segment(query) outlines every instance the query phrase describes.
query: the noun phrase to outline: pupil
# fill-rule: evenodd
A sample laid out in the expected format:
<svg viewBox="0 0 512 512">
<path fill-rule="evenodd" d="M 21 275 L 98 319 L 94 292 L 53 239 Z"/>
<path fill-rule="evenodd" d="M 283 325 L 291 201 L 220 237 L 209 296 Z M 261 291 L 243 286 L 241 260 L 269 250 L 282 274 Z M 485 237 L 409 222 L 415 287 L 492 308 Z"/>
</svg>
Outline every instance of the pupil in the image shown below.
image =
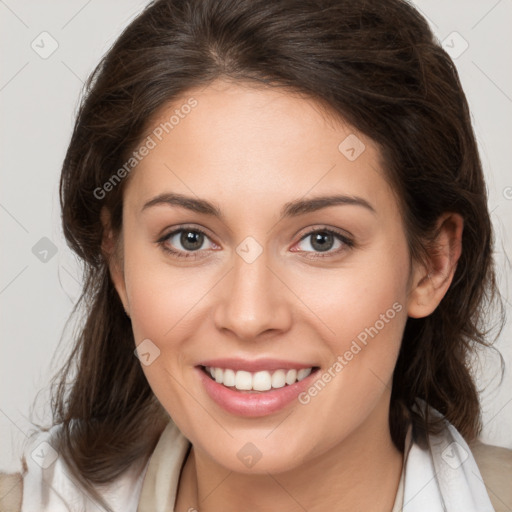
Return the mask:
<svg viewBox="0 0 512 512">
<path fill-rule="evenodd" d="M 313 241 L 312 246 L 317 250 L 322 251 L 326 251 L 332 248 L 333 239 L 333 235 L 328 233 L 316 233 L 313 237 Z"/>
<path fill-rule="evenodd" d="M 203 236 L 201 233 L 193 232 L 183 232 L 181 235 L 181 239 L 180 241 L 183 246 L 184 247 L 189 250 L 195 250 L 199 249 L 202 245 L 203 241 Z"/>
</svg>

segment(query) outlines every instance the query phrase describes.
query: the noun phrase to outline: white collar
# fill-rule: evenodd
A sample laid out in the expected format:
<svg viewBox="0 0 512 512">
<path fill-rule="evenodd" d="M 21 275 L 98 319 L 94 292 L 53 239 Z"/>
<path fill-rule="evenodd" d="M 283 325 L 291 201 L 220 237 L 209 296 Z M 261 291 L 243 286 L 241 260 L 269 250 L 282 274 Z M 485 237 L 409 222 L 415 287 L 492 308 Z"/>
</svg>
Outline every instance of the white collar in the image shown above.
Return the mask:
<svg viewBox="0 0 512 512">
<path fill-rule="evenodd" d="M 428 435 L 429 448 L 422 448 L 419 443 L 425 438 L 413 430 L 412 435 L 412 441 L 405 468 L 404 497 L 403 512 L 458 512 L 462 510 L 466 512 L 495 512 L 489 497 L 479 469 L 468 445 L 459 432 L 448 421 L 443 420 L 444 425 L 442 430 L 438 435 Z M 430 413 L 434 416 L 441 416 L 435 409 L 430 408 Z"/>
<path fill-rule="evenodd" d="M 437 435 L 428 435 L 430 448 L 422 448 L 423 437 L 410 427 L 407 435 L 403 472 L 393 512 L 485 512 L 494 512 L 479 470 L 466 442 L 453 426 L 445 420 L 443 430 Z M 151 457 L 142 470 L 131 469 L 109 485 L 95 487 L 113 508 L 125 512 L 168 512 L 174 509 L 180 473 L 191 444 L 171 420 L 164 430 Z M 28 470 L 23 479 L 23 501 L 22 512 L 65 512 L 70 511 L 97 512 L 98 508 L 73 482 L 65 465 L 59 456 L 56 461 L 51 461 L 52 453 L 48 447 L 51 443 L 51 434 L 58 427 L 54 427 L 27 450 L 25 454 Z M 37 454 L 45 452 L 43 466 L 48 462 L 48 468 L 42 468 Z M 440 414 L 430 407 L 432 415 Z M 403 491 L 403 503 L 400 497 Z"/>
<path fill-rule="evenodd" d="M 393 511 L 416 512 L 495 512 L 488 495 L 477 465 L 466 442 L 453 426 L 444 419 L 444 427 L 438 435 L 429 435 L 430 448 L 422 448 L 419 443 L 423 440 L 420 434 L 410 426 L 406 438 L 404 456 L 404 466 Z M 137 512 L 161 512 L 174 510 L 180 470 L 190 446 L 189 442 L 171 421 L 163 433 L 152 457 L 144 481 Z M 430 414 L 435 416 L 440 414 L 434 409 L 430 407 Z"/>
</svg>

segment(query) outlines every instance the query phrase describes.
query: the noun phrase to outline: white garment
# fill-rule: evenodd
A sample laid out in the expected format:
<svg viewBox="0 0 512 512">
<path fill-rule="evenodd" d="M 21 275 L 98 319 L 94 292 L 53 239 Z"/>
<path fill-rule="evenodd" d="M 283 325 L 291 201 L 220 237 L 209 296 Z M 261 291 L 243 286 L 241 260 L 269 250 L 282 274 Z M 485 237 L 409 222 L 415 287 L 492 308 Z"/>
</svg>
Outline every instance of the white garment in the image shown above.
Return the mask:
<svg viewBox="0 0 512 512">
<path fill-rule="evenodd" d="M 422 450 L 414 441 L 411 446 L 406 465 L 403 512 L 461 512 L 495 512 L 490 500 L 480 472 L 468 445 L 457 430 L 447 422 L 443 431 L 439 436 L 429 436 L 430 442 L 430 450 Z"/>
<path fill-rule="evenodd" d="M 23 496 L 21 512 L 100 512 L 104 509 L 89 497 L 83 489 L 75 482 L 62 458 L 52 447 L 57 445 L 52 440 L 55 434 L 60 427 L 56 425 L 49 432 L 41 433 L 29 447 L 24 451 L 24 458 L 28 467 L 28 471 L 23 477 Z M 96 485 L 95 488 L 115 512 L 135 512 L 137 508 L 144 478 L 149 462 L 142 470 L 126 472 L 112 483 L 102 486 Z"/>
<path fill-rule="evenodd" d="M 190 445 L 189 441 L 183 442 L 184 438 L 176 426 L 171 423 L 166 429 L 160 439 L 146 474 L 139 506 L 137 512 L 173 511 L 176 499 L 177 489 L 181 467 Z M 394 505 L 391 512 L 401 512 L 402 508 L 405 476 L 405 471 L 402 472 Z M 406 442 L 406 454 L 409 449 L 411 436 L 408 434 Z M 162 454 L 172 453 L 172 460 L 168 460 L 166 455 L 162 460 Z"/>
<path fill-rule="evenodd" d="M 466 442 L 453 426 L 446 422 L 445 427 L 439 436 L 429 436 L 431 448 L 423 450 L 417 443 L 416 433 L 409 429 L 407 436 L 403 471 L 394 507 L 392 512 L 486 512 L 494 512 L 479 470 Z M 162 434 L 149 461 L 142 470 L 127 472 L 110 485 L 95 487 L 116 512 L 168 512 L 173 511 L 181 468 L 191 444 L 171 421 Z M 51 462 L 53 452 L 41 442 L 51 443 L 52 433 L 59 427 L 55 427 L 48 433 L 42 434 L 25 454 L 29 472 L 24 476 L 22 512 L 100 512 L 100 507 L 89 499 L 72 481 L 60 457 L 45 469 L 41 468 Z"/>
</svg>

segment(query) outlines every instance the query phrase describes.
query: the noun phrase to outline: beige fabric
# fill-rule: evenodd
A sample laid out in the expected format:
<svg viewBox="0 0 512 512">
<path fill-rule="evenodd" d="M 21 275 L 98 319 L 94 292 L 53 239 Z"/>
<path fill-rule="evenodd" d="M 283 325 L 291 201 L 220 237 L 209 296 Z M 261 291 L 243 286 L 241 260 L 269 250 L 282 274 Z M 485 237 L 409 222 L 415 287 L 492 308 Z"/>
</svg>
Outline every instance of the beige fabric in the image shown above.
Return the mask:
<svg viewBox="0 0 512 512">
<path fill-rule="evenodd" d="M 180 474 L 191 444 L 171 420 L 164 430 L 150 459 L 144 480 L 137 512 L 143 512 L 174 511 L 178 485 Z"/>
<path fill-rule="evenodd" d="M 22 491 L 23 485 L 21 473 L 11 473 L 13 474 L 0 473 L 0 512 L 18 512 L 21 510 L 22 498 Z"/>
<path fill-rule="evenodd" d="M 139 504 L 138 512 L 153 512 L 166 509 L 158 508 L 162 503 L 152 504 L 156 488 L 161 488 L 167 482 L 166 488 L 170 494 L 160 495 L 174 505 L 179 477 L 183 463 L 190 447 L 190 444 L 171 422 L 162 435 L 153 454 L 146 474 Z M 512 450 L 484 444 L 477 441 L 470 445 L 471 450 L 480 470 L 493 506 L 496 512 L 510 512 L 512 508 Z M 22 503 L 22 473 L 0 473 L 0 512 L 20 512 Z M 392 512 L 400 512 L 403 502 L 404 474 L 403 470 L 396 498 Z M 159 471 L 162 455 L 169 463 L 170 473 Z M 410 445 L 410 438 L 406 443 L 406 447 Z"/>
<path fill-rule="evenodd" d="M 476 461 L 481 473 L 493 506 L 496 512 L 510 512 L 512 509 L 512 450 L 500 447 L 484 444 L 478 440 L 470 445 L 471 451 Z"/>
</svg>

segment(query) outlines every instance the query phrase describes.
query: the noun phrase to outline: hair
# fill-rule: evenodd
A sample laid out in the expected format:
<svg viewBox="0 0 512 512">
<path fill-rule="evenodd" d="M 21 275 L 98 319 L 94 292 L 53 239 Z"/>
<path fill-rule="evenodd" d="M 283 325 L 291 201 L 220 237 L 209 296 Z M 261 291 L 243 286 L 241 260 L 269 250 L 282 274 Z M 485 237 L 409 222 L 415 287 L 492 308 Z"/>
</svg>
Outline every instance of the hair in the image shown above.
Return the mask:
<svg viewBox="0 0 512 512">
<path fill-rule="evenodd" d="M 489 346 L 486 312 L 494 302 L 500 303 L 492 255 L 494 241 L 483 174 L 467 102 L 454 63 L 435 38 L 424 18 L 405 0 L 273 0 L 160 0 L 150 3 L 119 37 L 88 79 L 62 169 L 60 191 L 63 230 L 68 244 L 84 264 L 84 289 L 72 315 L 81 303 L 86 313 L 68 360 L 54 379 L 52 406 L 54 424 L 62 424 L 58 447 L 76 478 L 85 485 L 110 482 L 137 461 L 147 460 L 169 418 L 153 394 L 134 353 L 135 343 L 130 323 L 110 277 L 107 258 L 101 248 L 104 231 L 100 216 L 103 206 L 110 212 L 113 233 L 121 234 L 124 179 L 100 199 L 95 194 L 127 160 L 144 136 L 160 109 L 196 87 L 205 86 L 220 78 L 305 94 L 376 142 L 380 149 L 385 172 L 398 198 L 411 257 L 424 262 L 435 240 L 436 220 L 445 212 L 456 212 L 464 218 L 462 251 L 451 286 L 434 312 L 425 318 L 408 318 L 393 378 L 389 422 L 393 442 L 402 451 L 407 427 L 411 421 L 432 433 L 439 429 L 439 419 L 418 412 L 415 404 L 422 400 L 436 409 L 469 440 L 481 431 L 479 396 L 470 371 L 469 356 L 480 346 Z"/>
</svg>

